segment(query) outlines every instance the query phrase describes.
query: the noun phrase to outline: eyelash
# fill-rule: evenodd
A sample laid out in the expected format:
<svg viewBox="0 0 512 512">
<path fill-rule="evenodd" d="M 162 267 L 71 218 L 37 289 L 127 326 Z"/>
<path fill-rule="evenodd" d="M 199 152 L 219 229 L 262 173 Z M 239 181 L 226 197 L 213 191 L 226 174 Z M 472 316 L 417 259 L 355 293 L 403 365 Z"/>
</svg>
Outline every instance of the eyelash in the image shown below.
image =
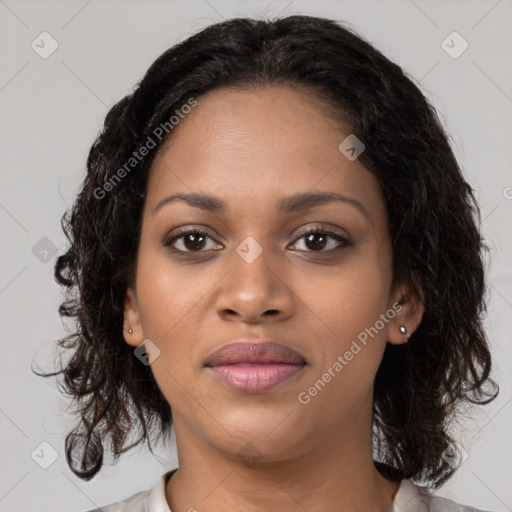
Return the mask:
<svg viewBox="0 0 512 512">
<path fill-rule="evenodd" d="M 300 234 L 295 243 L 300 240 L 312 234 L 319 234 L 331 237 L 341 244 L 333 249 L 326 250 L 322 249 L 317 251 L 311 250 L 303 251 L 301 252 L 316 253 L 331 253 L 347 247 L 351 245 L 351 241 L 346 237 L 321 226 L 322 227 L 313 227 Z M 173 253 L 178 254 L 182 257 L 193 257 L 194 254 L 207 253 L 208 251 L 202 250 L 194 251 L 171 248 L 176 241 L 190 234 L 194 234 L 206 237 L 212 239 L 205 230 L 197 229 L 189 229 L 187 228 L 175 234 L 164 242 L 164 247 L 170 247 Z"/>
</svg>

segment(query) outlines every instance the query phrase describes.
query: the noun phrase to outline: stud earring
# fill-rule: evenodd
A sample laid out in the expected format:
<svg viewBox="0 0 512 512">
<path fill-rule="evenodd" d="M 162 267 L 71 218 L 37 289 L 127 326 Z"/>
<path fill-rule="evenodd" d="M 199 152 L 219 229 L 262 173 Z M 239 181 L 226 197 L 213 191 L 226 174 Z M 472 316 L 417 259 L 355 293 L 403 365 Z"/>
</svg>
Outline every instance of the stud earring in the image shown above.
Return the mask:
<svg viewBox="0 0 512 512">
<path fill-rule="evenodd" d="M 399 327 L 400 332 L 404 337 L 407 342 L 410 337 L 410 335 L 408 335 L 406 327 L 402 325 L 402 326 Z"/>
<path fill-rule="evenodd" d="M 129 334 L 132 334 L 133 332 L 134 331 L 130 328 L 131 329 L 128 329 Z"/>
</svg>

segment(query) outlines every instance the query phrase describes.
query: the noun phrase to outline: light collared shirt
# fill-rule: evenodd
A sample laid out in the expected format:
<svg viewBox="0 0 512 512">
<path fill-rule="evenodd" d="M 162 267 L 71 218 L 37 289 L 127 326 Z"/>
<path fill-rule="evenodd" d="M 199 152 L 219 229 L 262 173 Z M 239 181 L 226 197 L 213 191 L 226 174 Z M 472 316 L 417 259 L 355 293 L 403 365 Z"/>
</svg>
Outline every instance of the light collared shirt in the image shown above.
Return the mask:
<svg viewBox="0 0 512 512">
<path fill-rule="evenodd" d="M 432 495 L 430 491 L 416 485 L 411 480 L 403 479 L 393 501 L 393 512 L 487 512 L 466 505 L 462 505 L 450 500 Z M 165 493 L 165 485 L 170 477 L 178 468 L 163 474 L 151 489 L 137 493 L 124 500 L 101 507 L 87 512 L 172 512 L 166 500 Z M 196 509 L 192 505 L 188 511 L 192 512 Z"/>
</svg>

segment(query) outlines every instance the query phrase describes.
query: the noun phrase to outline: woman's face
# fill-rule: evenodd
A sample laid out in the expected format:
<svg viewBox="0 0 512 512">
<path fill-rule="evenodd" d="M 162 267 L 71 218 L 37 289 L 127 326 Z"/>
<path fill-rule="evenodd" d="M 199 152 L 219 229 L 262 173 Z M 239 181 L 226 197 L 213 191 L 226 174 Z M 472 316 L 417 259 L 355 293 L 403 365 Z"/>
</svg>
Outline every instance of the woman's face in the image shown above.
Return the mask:
<svg viewBox="0 0 512 512">
<path fill-rule="evenodd" d="M 186 438 L 234 455 L 242 454 L 248 441 L 258 456 L 267 460 L 286 460 L 340 437 L 353 440 L 370 437 L 373 382 L 387 342 L 402 343 L 399 325 L 415 328 L 404 315 L 407 308 L 397 305 L 401 290 L 392 286 L 392 256 L 385 205 L 376 178 L 344 147 L 344 154 L 338 147 L 350 133 L 334 125 L 326 115 L 325 106 L 318 98 L 286 88 L 273 86 L 245 91 L 218 89 L 199 97 L 197 106 L 174 128 L 172 136 L 156 157 L 148 184 L 137 263 L 135 290 L 128 289 L 125 310 L 126 341 L 136 347 L 148 338 L 154 377 L 172 409 L 178 442 Z M 296 360 L 287 360 L 285 352 L 230 352 L 230 357 L 263 356 L 267 360 L 212 360 L 212 354 L 223 346 L 242 340 L 275 342 L 295 351 Z M 202 201 L 185 200 L 191 194 L 201 194 Z M 181 199 L 162 201 L 180 193 Z M 317 233 L 321 227 L 333 234 Z"/>
</svg>

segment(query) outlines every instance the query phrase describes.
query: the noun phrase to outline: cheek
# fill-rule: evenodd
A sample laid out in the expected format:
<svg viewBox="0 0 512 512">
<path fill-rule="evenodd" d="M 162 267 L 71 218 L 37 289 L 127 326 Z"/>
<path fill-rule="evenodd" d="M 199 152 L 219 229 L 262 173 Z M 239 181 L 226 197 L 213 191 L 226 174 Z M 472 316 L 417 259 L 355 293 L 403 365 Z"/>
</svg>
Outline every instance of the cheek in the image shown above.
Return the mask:
<svg viewBox="0 0 512 512">
<path fill-rule="evenodd" d="M 329 393 L 325 394 L 324 399 L 329 399 L 330 393 L 346 392 L 350 390 L 356 396 L 360 396 L 372 388 L 375 375 L 381 362 L 387 339 L 388 322 L 381 320 L 381 315 L 386 313 L 392 277 L 391 272 L 391 258 L 381 251 L 381 258 L 377 256 L 378 250 L 370 250 L 365 253 L 360 252 L 328 275 L 317 276 L 302 282 L 298 295 L 303 298 L 304 313 L 316 327 L 313 331 L 320 349 L 312 352 L 315 378 L 320 378 L 324 375 L 326 380 L 333 381 Z M 330 369 L 330 376 L 325 374 Z"/>
<path fill-rule="evenodd" d="M 167 338 L 170 329 L 193 308 L 201 293 L 200 283 L 192 277 L 185 280 L 186 270 L 181 270 L 177 265 L 172 263 L 166 255 L 164 249 L 142 252 L 137 271 L 137 286 L 140 308 L 142 327 L 146 336 L 154 336 L 158 339 Z"/>
<path fill-rule="evenodd" d="M 147 259 L 148 265 L 141 261 L 139 272 L 140 283 L 138 289 L 141 324 L 144 337 L 153 341 L 159 349 L 159 355 L 151 364 L 151 370 L 159 387 L 169 404 L 177 410 L 186 410 L 190 405 L 190 395 L 197 396 L 201 393 L 196 387 L 194 376 L 202 356 L 199 352 L 201 336 L 200 325 L 195 319 L 201 310 L 202 304 L 200 300 L 206 289 L 195 279 L 184 279 L 177 269 L 168 262 Z"/>
<path fill-rule="evenodd" d="M 159 348 L 161 357 L 151 365 L 155 374 L 166 381 L 168 386 L 173 386 L 173 380 L 166 370 L 174 376 L 182 376 L 182 381 L 186 372 L 194 371 L 201 360 L 201 342 L 205 337 L 201 330 L 203 320 L 208 313 L 205 309 L 208 292 L 215 282 L 215 272 L 203 272 L 197 275 L 192 266 L 185 265 L 181 267 L 169 259 L 162 250 L 147 251 L 141 255 L 137 273 L 138 281 L 137 285 L 142 329 L 145 338 L 151 339 Z"/>
<path fill-rule="evenodd" d="M 391 272 L 388 265 L 383 265 L 374 257 L 360 257 L 354 256 L 352 260 L 327 273 L 318 274 L 297 282 L 297 293 L 307 308 L 314 312 L 317 317 L 324 322 L 326 332 L 330 332 L 340 340 L 350 340 L 366 328 L 372 326 L 379 319 L 379 315 L 385 312 L 390 292 L 391 278 Z"/>
</svg>

